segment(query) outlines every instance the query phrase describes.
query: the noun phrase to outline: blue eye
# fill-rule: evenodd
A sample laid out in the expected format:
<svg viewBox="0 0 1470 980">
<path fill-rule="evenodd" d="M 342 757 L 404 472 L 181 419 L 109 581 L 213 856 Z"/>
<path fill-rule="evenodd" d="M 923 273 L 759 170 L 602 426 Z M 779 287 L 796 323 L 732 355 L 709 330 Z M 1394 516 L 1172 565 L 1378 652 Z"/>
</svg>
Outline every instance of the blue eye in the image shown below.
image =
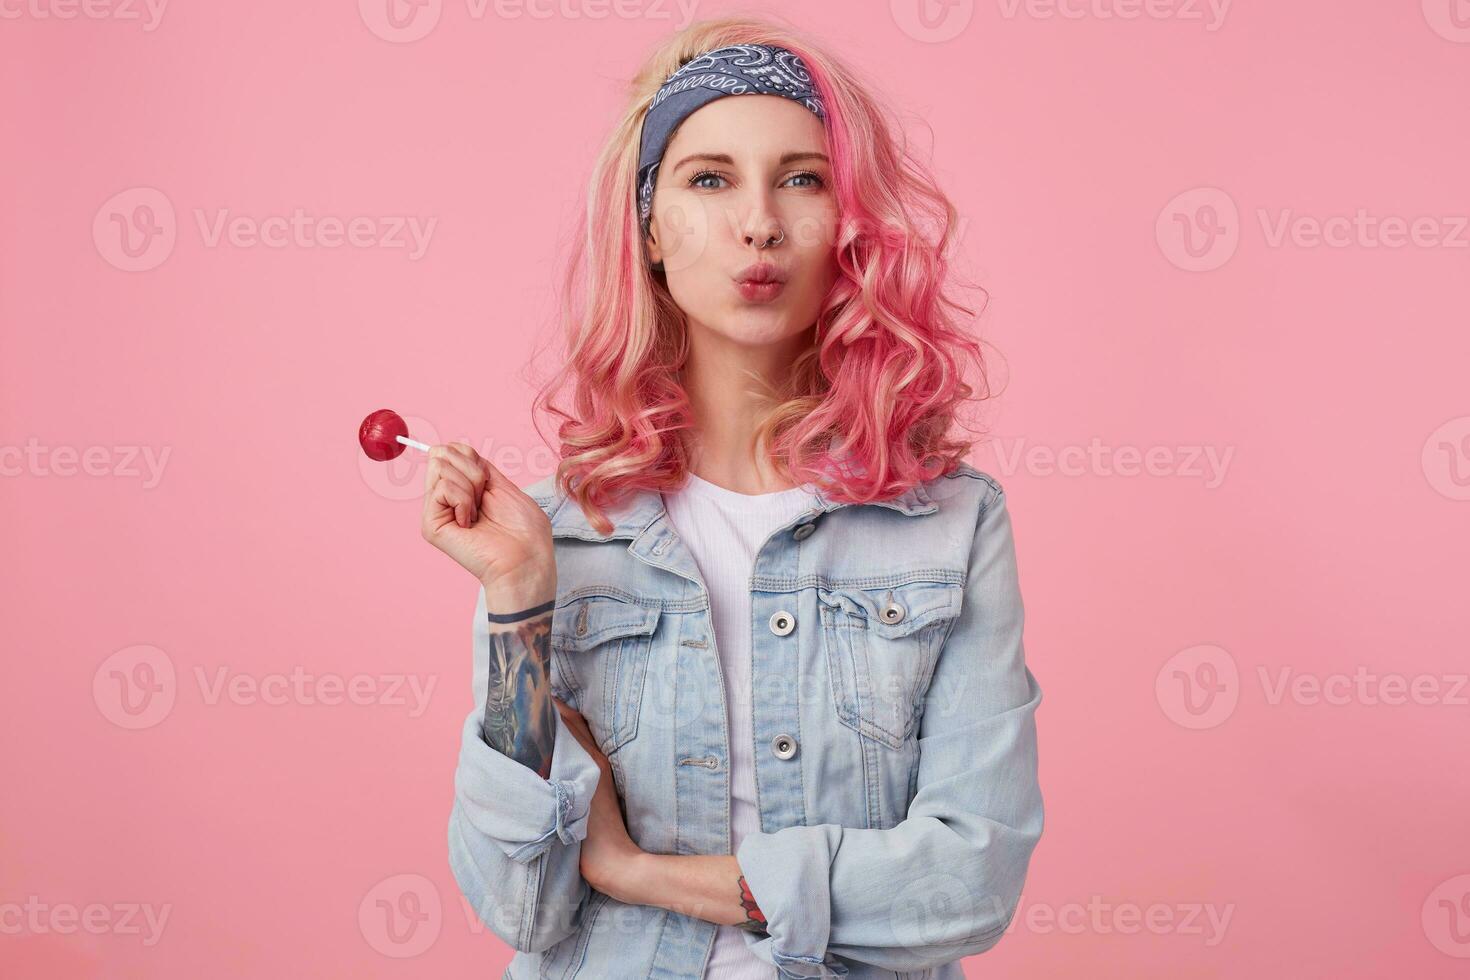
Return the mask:
<svg viewBox="0 0 1470 980">
<path fill-rule="evenodd" d="M 722 173 L 706 170 L 694 174 L 688 182 L 688 186 L 713 190 L 719 187 L 699 183 L 703 180 L 710 179 L 721 181 L 726 179 Z M 813 172 L 802 172 L 793 175 L 787 180 L 790 181 L 808 178 L 815 183 L 809 184 L 795 185 L 803 189 L 820 189 L 826 185 L 820 176 Z"/>
<path fill-rule="evenodd" d="M 723 176 L 716 172 L 710 171 L 702 171 L 693 175 L 689 182 L 689 186 L 696 186 L 701 179 L 708 178 L 713 178 L 723 180 Z M 705 189 L 715 189 L 707 187 Z"/>
</svg>

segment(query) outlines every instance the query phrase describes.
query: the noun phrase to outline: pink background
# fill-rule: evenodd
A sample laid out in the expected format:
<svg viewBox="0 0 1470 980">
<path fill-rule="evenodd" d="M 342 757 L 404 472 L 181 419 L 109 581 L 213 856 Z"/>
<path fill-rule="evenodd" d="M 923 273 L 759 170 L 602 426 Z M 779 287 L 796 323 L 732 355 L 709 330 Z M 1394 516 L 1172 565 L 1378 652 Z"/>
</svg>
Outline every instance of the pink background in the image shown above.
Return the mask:
<svg viewBox="0 0 1470 980">
<path fill-rule="evenodd" d="M 470 441 L 524 487 L 552 470 L 530 420 L 525 365 L 545 339 L 575 199 L 628 76 L 652 42 L 686 20 L 674 2 L 503 4 L 433 0 L 399 31 L 381 1 L 170 4 L 157 22 L 85 14 L 61 0 L 15 0 L 0 23 L 0 214 L 0 596 L 7 626 L 0 693 L 0 973 L 7 977 L 495 977 L 511 951 L 468 916 L 447 866 L 445 832 L 460 721 L 468 708 L 473 582 L 418 537 L 419 468 L 365 463 L 353 435 L 368 410 L 397 407 L 422 439 Z M 781 4 L 794 23 L 827 38 L 908 113 L 967 225 L 958 259 L 992 294 L 982 331 L 995 346 L 994 443 L 973 458 L 1008 487 L 1028 607 L 1028 659 L 1046 694 L 1039 718 L 1047 824 L 1011 935 L 965 967 L 972 977 L 1453 977 L 1470 967 L 1466 549 L 1470 520 L 1469 183 L 1470 5 L 1330 3 L 1207 5 L 1164 2 L 1144 13 L 1107 0 L 1051 5 L 888 3 Z M 282 248 L 211 233 L 220 212 L 257 222 L 295 213 L 364 223 L 358 246 L 289 235 Z M 1326 245 L 1310 227 L 1358 215 L 1420 225 L 1414 238 L 1364 225 Z M 405 216 L 435 223 L 424 253 L 377 244 Z M 129 255 L 118 220 L 160 231 Z M 150 934 L 142 909 L 169 917 Z"/>
</svg>

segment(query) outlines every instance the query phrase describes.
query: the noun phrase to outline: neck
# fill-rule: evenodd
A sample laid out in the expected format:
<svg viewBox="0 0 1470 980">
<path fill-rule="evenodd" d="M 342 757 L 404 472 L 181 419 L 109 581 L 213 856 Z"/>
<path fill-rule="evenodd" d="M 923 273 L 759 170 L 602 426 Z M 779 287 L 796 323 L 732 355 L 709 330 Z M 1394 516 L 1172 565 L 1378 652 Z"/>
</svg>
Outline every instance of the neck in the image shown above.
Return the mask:
<svg viewBox="0 0 1470 980">
<path fill-rule="evenodd" d="M 787 489 L 794 485 L 779 474 L 756 439 L 757 427 L 778 404 L 792 363 L 809 339 L 806 333 L 767 345 L 743 345 L 690 322 L 690 352 L 681 377 L 689 397 L 692 427 L 688 434 L 691 471 L 711 483 L 748 495 Z"/>
</svg>

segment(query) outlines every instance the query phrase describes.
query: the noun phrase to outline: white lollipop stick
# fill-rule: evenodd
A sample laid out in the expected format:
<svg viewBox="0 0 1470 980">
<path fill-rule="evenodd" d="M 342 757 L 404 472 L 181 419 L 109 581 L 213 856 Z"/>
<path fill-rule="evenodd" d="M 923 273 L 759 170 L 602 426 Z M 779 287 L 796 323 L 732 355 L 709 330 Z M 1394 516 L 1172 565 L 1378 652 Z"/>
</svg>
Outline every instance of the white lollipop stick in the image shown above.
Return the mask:
<svg viewBox="0 0 1470 980">
<path fill-rule="evenodd" d="M 430 446 L 406 436 L 399 435 L 394 437 L 396 441 L 406 446 L 417 449 L 426 453 L 430 451 Z"/>
</svg>

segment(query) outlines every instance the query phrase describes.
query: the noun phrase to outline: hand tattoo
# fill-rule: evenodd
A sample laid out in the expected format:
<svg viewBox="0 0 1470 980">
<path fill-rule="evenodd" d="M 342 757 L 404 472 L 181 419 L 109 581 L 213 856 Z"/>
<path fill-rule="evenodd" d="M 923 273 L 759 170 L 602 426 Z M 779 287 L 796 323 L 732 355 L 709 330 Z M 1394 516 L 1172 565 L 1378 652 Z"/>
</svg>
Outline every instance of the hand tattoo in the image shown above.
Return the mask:
<svg viewBox="0 0 1470 980">
<path fill-rule="evenodd" d="M 549 672 L 549 639 L 553 610 L 545 610 L 513 623 L 490 622 L 488 688 L 481 737 L 490 746 L 530 768 L 543 778 L 549 777 L 555 734 L 556 707 L 553 703 Z"/>
<path fill-rule="evenodd" d="M 747 914 L 747 919 L 737 926 L 755 932 L 765 933 L 767 924 L 765 915 L 759 908 L 744 876 L 740 875 L 738 879 L 741 903 Z"/>
</svg>

